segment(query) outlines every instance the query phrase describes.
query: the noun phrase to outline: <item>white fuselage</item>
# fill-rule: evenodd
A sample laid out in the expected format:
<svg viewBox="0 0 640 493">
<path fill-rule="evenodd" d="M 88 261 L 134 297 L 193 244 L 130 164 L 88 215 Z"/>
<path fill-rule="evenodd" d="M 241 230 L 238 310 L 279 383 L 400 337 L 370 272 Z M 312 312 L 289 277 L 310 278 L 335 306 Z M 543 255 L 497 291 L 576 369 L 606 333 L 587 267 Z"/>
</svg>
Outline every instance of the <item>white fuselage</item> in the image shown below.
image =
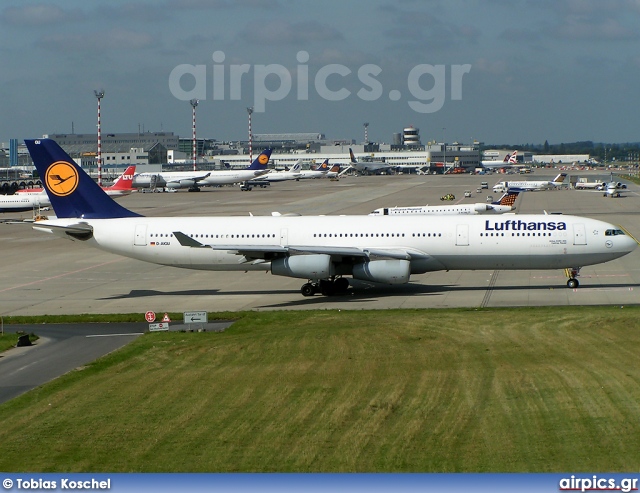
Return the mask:
<svg viewBox="0 0 640 493">
<path fill-rule="evenodd" d="M 256 180 L 273 182 L 293 180 L 297 180 L 301 178 L 301 171 L 282 171 L 280 172 L 271 172 L 262 176 L 257 177 Z"/>
<path fill-rule="evenodd" d="M 143 217 L 108 219 L 60 219 L 35 223 L 33 228 L 69 237 L 62 228 L 48 227 L 87 224 L 93 228 L 93 236 L 85 243 L 109 252 L 153 263 L 185 268 L 223 271 L 270 270 L 269 262 L 249 262 L 235 251 L 281 246 L 296 252 L 317 249 L 338 252 L 343 248 L 369 249 L 403 255 L 411 261 L 411 274 L 442 270 L 525 269 L 552 269 L 577 267 L 605 262 L 622 256 L 634 250 L 637 243 L 613 225 L 590 218 L 559 215 L 528 215 L 487 217 L 470 215 L 440 217 L 356 216 L 321 216 L 185 217 L 165 218 Z M 182 232 L 207 247 L 197 248 L 180 245 L 173 232 Z"/>
<path fill-rule="evenodd" d="M 31 210 L 38 207 L 47 207 L 51 205 L 48 197 L 45 191 L 43 190 L 39 192 L 32 192 L 16 193 L 12 195 L 0 195 L 0 212 L 14 212 Z"/>
<path fill-rule="evenodd" d="M 373 211 L 369 215 L 453 215 L 500 214 L 510 212 L 515 209 L 511 206 L 495 204 L 476 203 L 474 204 L 465 204 L 436 206 L 408 207 L 400 207 L 380 208 Z"/>
<path fill-rule="evenodd" d="M 307 170 L 301 170 L 300 173 L 300 179 L 309 179 L 322 178 L 326 176 L 328 172 L 329 171 Z"/>
<path fill-rule="evenodd" d="M 554 188 L 563 184 L 561 182 L 547 181 L 510 181 L 503 181 L 496 183 L 493 187 L 493 192 L 504 192 L 510 189 L 520 189 L 529 191 L 544 190 Z"/>
<path fill-rule="evenodd" d="M 200 186 L 207 186 L 229 184 L 250 180 L 263 175 L 269 172 L 269 170 L 231 170 L 186 172 L 175 172 L 141 173 L 135 175 L 133 185 L 135 187 L 149 187 L 153 185 L 157 187 L 180 188 L 190 188 L 195 185 Z"/>
</svg>

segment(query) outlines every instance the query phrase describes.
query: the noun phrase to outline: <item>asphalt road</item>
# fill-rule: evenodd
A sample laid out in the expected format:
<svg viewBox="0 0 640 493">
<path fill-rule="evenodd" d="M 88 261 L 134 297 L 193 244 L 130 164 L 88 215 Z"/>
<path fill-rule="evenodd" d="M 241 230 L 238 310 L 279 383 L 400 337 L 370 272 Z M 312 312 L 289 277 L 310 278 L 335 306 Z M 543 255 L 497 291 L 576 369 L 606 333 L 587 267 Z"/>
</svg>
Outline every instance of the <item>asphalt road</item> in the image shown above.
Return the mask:
<svg viewBox="0 0 640 493">
<path fill-rule="evenodd" d="M 579 289 L 565 288 L 566 279 L 562 271 L 465 271 L 437 272 L 414 276 L 408 285 L 390 287 L 355 281 L 348 295 L 327 298 L 319 295 L 305 298 L 298 292 L 303 281 L 254 272 L 244 273 L 193 271 L 154 265 L 109 254 L 32 230 L 28 225 L 0 224 L 0 316 L 81 313 L 141 313 L 151 309 L 156 312 L 265 310 L 284 309 L 363 309 L 623 304 L 637 304 L 640 300 L 640 249 L 614 262 L 582 268 Z M 333 215 L 346 214 L 366 214 L 379 207 L 443 204 L 439 198 L 446 193 L 456 194 L 455 203 L 484 202 L 491 191 L 475 192 L 481 181 L 488 181 L 490 186 L 506 177 L 494 174 L 489 176 L 454 175 L 446 176 L 391 176 L 347 177 L 335 182 L 326 179 L 275 183 L 270 188 L 243 192 L 236 187 L 205 189 L 197 194 L 187 192 L 147 194 L 137 193 L 119 200 L 126 207 L 148 216 L 268 215 L 272 212 Z M 600 192 L 568 190 L 524 193 L 517 206 L 520 213 L 560 212 L 596 218 L 622 225 L 636 237 L 640 238 L 640 187 L 630 183 L 628 196 L 614 199 L 604 198 Z M 549 168 L 526 176 L 512 175 L 505 178 L 539 180 L 553 178 L 559 171 Z M 609 174 L 593 172 L 569 172 L 574 175 L 607 180 Z M 3 213 L 0 219 L 31 217 L 31 213 L 15 214 Z M 472 190 L 472 198 L 462 197 L 465 189 Z"/>
<path fill-rule="evenodd" d="M 90 362 L 123 346 L 145 331 L 149 325 L 142 323 L 124 323 L 118 324 L 95 323 L 91 324 L 55 324 L 19 326 L 4 325 L 5 333 L 14 333 L 19 330 L 36 334 L 41 338 L 32 346 L 15 348 L 0 354 L 0 404 L 49 381 Z"/>
<path fill-rule="evenodd" d="M 64 374 L 77 369 L 101 357 L 122 347 L 149 329 L 149 323 L 111 323 L 65 324 L 4 325 L 5 333 L 15 333 L 19 331 L 37 334 L 39 339 L 31 346 L 13 348 L 0 354 L 0 404 Z M 218 321 L 201 324 L 184 325 L 181 321 L 175 321 L 169 324 L 169 330 L 195 330 L 222 331 L 231 325 L 233 321 Z"/>
</svg>

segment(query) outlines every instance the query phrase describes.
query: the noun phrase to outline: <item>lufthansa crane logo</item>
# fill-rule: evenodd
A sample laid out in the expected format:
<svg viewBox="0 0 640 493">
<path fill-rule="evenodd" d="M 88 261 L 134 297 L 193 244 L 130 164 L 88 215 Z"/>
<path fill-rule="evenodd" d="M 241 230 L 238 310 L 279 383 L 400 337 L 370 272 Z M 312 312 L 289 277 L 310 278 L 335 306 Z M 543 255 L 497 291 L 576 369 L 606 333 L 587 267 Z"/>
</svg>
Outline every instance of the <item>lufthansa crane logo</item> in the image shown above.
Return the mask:
<svg viewBox="0 0 640 493">
<path fill-rule="evenodd" d="M 79 175 L 76 169 L 71 163 L 64 161 L 58 161 L 50 165 L 45 174 L 45 182 L 49 191 L 55 195 L 61 197 L 69 195 L 75 191 L 79 182 Z"/>
<path fill-rule="evenodd" d="M 263 154 L 261 154 L 258 159 L 258 162 L 262 165 L 266 165 L 268 162 L 269 158 L 267 155 Z"/>
</svg>

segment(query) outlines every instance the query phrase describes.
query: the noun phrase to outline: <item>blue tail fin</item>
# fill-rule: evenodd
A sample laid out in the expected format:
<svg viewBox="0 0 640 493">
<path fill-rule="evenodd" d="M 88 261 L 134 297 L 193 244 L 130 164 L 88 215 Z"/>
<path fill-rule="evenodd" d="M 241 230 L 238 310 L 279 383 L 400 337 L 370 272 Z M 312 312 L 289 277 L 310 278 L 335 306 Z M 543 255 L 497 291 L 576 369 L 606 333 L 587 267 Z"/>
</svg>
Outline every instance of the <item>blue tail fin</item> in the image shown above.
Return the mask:
<svg viewBox="0 0 640 493">
<path fill-rule="evenodd" d="M 252 170 L 263 170 L 267 169 L 267 167 L 272 151 L 271 149 L 265 149 L 261 154 L 254 159 L 250 166 L 245 169 Z"/>
<path fill-rule="evenodd" d="M 50 139 L 39 139 L 37 140 L 25 140 L 26 145 L 56 214 L 57 218 L 85 218 L 89 219 L 108 218 L 135 217 L 139 215 L 119 205 L 100 188 L 71 158 L 56 142 Z"/>
<path fill-rule="evenodd" d="M 353 152 L 351 148 L 349 148 L 350 159 L 352 163 L 357 163 L 357 161 Z"/>
</svg>

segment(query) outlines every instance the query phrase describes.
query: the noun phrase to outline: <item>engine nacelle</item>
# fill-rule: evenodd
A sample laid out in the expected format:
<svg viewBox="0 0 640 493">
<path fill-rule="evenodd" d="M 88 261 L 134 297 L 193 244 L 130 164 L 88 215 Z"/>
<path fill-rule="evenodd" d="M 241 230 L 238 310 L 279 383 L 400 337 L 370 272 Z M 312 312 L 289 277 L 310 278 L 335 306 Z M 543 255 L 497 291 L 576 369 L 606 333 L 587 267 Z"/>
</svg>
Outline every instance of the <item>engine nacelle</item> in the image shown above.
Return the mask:
<svg viewBox="0 0 640 493">
<path fill-rule="evenodd" d="M 390 284 L 403 284 L 409 282 L 410 272 L 410 261 L 406 260 L 376 260 L 354 265 L 352 274 L 355 279 L 364 280 L 381 283 Z"/>
<path fill-rule="evenodd" d="M 300 255 L 282 258 L 275 260 L 271 262 L 271 271 L 273 275 L 276 275 L 314 280 L 325 279 L 335 275 L 333 266 L 330 255 L 318 254 L 312 255 Z"/>
<path fill-rule="evenodd" d="M 491 207 L 487 204 L 477 203 L 472 207 L 474 207 L 474 211 L 478 213 L 483 213 L 491 209 Z"/>
<path fill-rule="evenodd" d="M 173 181 L 167 182 L 165 186 L 168 188 L 176 188 L 174 189 L 183 188 L 189 188 L 194 186 L 196 182 L 195 180 L 189 179 L 182 179 L 184 180 L 177 181 Z"/>
</svg>

